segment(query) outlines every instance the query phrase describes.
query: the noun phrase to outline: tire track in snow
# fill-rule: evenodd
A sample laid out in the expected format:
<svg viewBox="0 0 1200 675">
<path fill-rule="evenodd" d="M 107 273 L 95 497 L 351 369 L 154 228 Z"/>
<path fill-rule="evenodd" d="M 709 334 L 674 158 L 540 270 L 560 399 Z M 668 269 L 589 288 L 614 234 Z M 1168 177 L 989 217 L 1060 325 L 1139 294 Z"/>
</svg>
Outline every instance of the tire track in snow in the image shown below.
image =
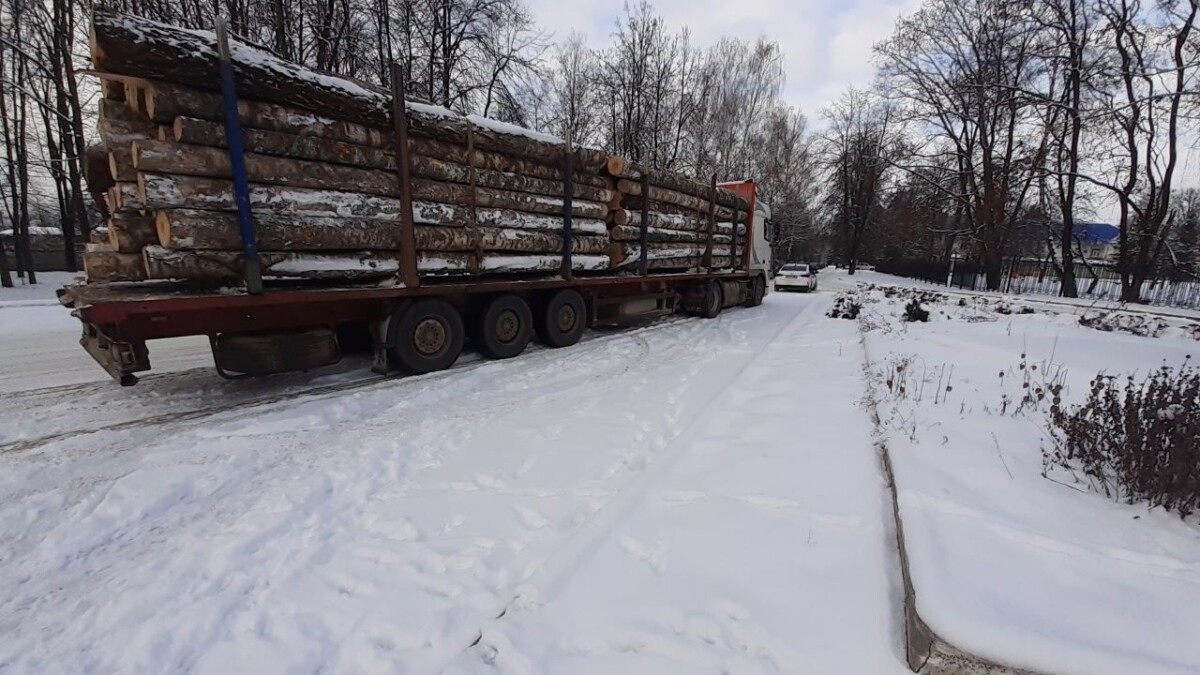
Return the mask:
<svg viewBox="0 0 1200 675">
<path fill-rule="evenodd" d="M 257 408 L 281 402 L 297 402 L 360 390 L 393 387 L 398 388 L 420 382 L 431 382 L 455 377 L 494 362 L 470 353 L 449 370 L 425 375 L 400 378 L 379 376 L 373 373 L 352 380 L 232 402 L 214 404 L 200 409 L 187 411 L 171 411 L 100 426 L 64 430 L 34 438 L 0 444 L 0 454 L 21 452 L 56 442 L 95 433 L 120 431 L 165 425 L 183 425 L 230 411 L 260 412 Z M 696 321 L 696 317 L 674 316 L 645 326 L 613 333 L 593 333 L 587 336 L 576 346 L 597 344 L 628 337 L 641 345 L 644 358 L 650 347 L 640 333 L 661 330 L 677 325 Z M 48 388 L 56 393 L 61 392 L 69 396 L 77 387 L 65 386 Z M 550 350 L 545 347 L 540 347 L 517 358 L 525 358 Z M 174 378 L 195 375 L 195 371 L 185 371 L 164 376 Z M 636 364 L 623 364 L 622 370 L 628 373 Z"/>
<path fill-rule="evenodd" d="M 699 427 L 696 423 L 720 400 L 730 384 L 739 379 L 762 355 L 762 350 L 757 350 L 744 357 L 730 376 L 708 396 L 682 424 L 683 431 L 675 436 L 623 487 L 617 490 L 609 501 L 574 528 L 563 543 L 551 549 L 541 565 L 528 576 L 514 585 L 507 598 L 490 616 L 482 616 L 478 628 L 469 635 L 461 635 L 459 640 L 446 640 L 452 647 L 444 651 L 437 660 L 441 664 L 435 672 L 442 672 L 455 660 L 479 643 L 488 624 L 502 620 L 511 608 L 523 604 L 524 595 L 531 591 L 536 594 L 536 601 L 544 601 L 561 590 L 581 567 L 581 563 L 595 552 L 618 528 L 659 480 L 684 456 L 689 440 L 694 438 Z M 828 302 L 809 302 L 792 317 L 782 322 L 764 343 L 770 344 L 802 318 L 821 317 Z"/>
</svg>

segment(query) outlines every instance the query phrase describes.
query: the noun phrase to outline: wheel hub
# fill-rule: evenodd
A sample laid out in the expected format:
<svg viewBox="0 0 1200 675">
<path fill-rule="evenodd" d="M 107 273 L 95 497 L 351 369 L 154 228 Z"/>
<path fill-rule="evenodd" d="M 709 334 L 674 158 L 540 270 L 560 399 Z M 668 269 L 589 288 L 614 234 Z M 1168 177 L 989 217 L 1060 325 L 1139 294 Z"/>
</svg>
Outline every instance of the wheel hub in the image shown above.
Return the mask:
<svg viewBox="0 0 1200 675">
<path fill-rule="evenodd" d="M 573 306 L 564 304 L 560 307 L 556 313 L 555 320 L 556 326 L 562 333 L 569 333 L 574 329 L 577 321 L 577 316 L 576 311 Z"/>
<path fill-rule="evenodd" d="M 506 344 L 513 342 L 518 336 L 520 332 L 520 319 L 514 311 L 510 310 L 506 310 L 498 316 L 496 323 L 496 336 L 499 341 Z"/>
<path fill-rule="evenodd" d="M 430 357 L 436 355 L 445 348 L 447 341 L 447 331 L 443 323 L 435 318 L 427 318 L 419 322 L 413 334 L 413 345 L 417 352 L 423 356 Z"/>
</svg>

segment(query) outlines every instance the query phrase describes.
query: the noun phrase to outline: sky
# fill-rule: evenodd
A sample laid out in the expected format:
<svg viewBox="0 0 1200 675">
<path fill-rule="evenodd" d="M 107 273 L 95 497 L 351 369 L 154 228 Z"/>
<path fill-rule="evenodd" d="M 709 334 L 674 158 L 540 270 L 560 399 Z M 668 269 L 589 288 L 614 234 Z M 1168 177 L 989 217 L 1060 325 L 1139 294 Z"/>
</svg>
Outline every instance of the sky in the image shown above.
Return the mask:
<svg viewBox="0 0 1200 675">
<path fill-rule="evenodd" d="M 694 45 L 705 48 L 727 35 L 751 40 L 763 35 L 779 43 L 785 57 L 786 77 L 784 100 L 799 107 L 809 120 L 811 128 L 820 126 L 820 111 L 849 86 L 865 87 L 871 84 L 875 69 L 872 46 L 890 36 L 898 18 L 916 13 L 922 0 L 650 0 L 658 14 L 664 17 L 672 32 L 688 26 Z M 617 20 L 624 15 L 623 2 L 612 0 L 526 0 L 539 26 L 552 33 L 553 41 L 565 39 L 573 30 L 584 34 L 592 48 L 610 45 Z M 1200 186 L 1200 138 L 1186 138 L 1181 155 L 1181 187 Z M 1117 213 L 1115 201 L 1101 194 L 1082 217 L 1115 223 Z"/>
<path fill-rule="evenodd" d="M 695 46 L 707 47 L 727 35 L 751 40 L 763 35 L 779 43 L 785 56 L 787 77 L 785 100 L 798 106 L 814 122 L 821 109 L 849 85 L 867 86 L 873 77 L 872 44 L 889 37 L 898 16 L 914 13 L 920 0 L 652 0 L 652 4 L 673 31 L 688 26 Z M 585 34 L 591 47 L 601 47 L 610 43 L 617 19 L 624 14 L 623 3 L 612 0 L 526 0 L 538 24 L 554 34 L 554 40 L 563 39 L 573 30 Z"/>
</svg>

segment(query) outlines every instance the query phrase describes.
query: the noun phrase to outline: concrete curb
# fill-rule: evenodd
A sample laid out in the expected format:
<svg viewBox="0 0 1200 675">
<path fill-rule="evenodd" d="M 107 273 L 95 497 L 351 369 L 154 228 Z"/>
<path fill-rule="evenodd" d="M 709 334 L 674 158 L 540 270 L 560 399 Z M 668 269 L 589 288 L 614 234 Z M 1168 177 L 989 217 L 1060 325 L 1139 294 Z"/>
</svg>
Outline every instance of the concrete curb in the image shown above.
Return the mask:
<svg viewBox="0 0 1200 675">
<path fill-rule="evenodd" d="M 880 459 L 890 496 L 903 589 L 905 648 L 907 664 L 913 672 L 925 675 L 1040 675 L 1036 672 L 1004 665 L 959 649 L 937 636 L 922 619 L 917 611 L 916 592 L 912 583 L 896 484 L 893 467 L 879 415 L 864 334 L 859 332 L 864 361 L 864 374 L 867 390 L 864 400 L 874 428 L 875 447 Z"/>
</svg>

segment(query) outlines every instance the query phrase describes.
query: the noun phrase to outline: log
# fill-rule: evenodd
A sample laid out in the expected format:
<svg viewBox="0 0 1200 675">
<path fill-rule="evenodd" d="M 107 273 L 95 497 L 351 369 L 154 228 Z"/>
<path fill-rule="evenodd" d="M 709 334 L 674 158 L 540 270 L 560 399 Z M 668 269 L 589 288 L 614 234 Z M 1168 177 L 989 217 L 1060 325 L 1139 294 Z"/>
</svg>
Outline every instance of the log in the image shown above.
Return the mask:
<svg viewBox="0 0 1200 675">
<path fill-rule="evenodd" d="M 710 190 L 709 185 L 680 173 L 640 166 L 622 156 L 612 156 L 606 164 L 605 169 L 610 176 L 639 182 L 643 174 L 647 175 L 651 185 L 693 196 L 708 202 Z M 732 208 L 736 206 L 740 211 L 748 211 L 750 202 L 731 190 L 718 188 L 716 195 L 717 204 Z"/>
<path fill-rule="evenodd" d="M 562 172 L 559 168 L 494 153 L 479 151 L 469 152 L 466 147 L 414 136 L 409 142 L 414 174 L 434 179 L 468 183 L 469 162 L 475 161 L 478 185 L 555 195 L 562 193 Z M 390 148 L 377 148 L 327 137 L 314 133 L 293 133 L 265 129 L 245 128 L 243 132 L 245 150 L 261 154 L 395 171 L 394 154 Z M 181 143 L 220 147 L 227 147 L 224 124 L 194 117 L 181 116 L 174 118 L 170 139 Z M 576 197 L 594 201 L 608 201 L 612 196 L 612 181 L 601 176 L 575 173 Z M 503 183 L 515 183 L 518 175 L 529 184 L 524 187 L 509 187 Z M 513 175 L 500 178 L 485 171 L 501 172 Z M 585 186 L 594 190 L 580 189 Z"/>
<path fill-rule="evenodd" d="M 115 214 L 122 211 L 133 211 L 145 209 L 145 201 L 140 194 L 140 183 L 115 183 L 108 191 L 108 203 L 110 214 Z"/>
<path fill-rule="evenodd" d="M 397 273 L 399 257 L 394 252 L 370 252 L 319 253 L 301 252 L 260 252 L 265 277 L 358 281 L 390 277 Z M 156 246 L 149 246 L 142 250 L 147 276 L 153 279 L 177 279 L 237 284 L 242 278 L 240 253 L 235 251 L 179 251 Z M 563 263 L 560 255 L 537 255 L 442 253 L 418 253 L 418 270 L 424 275 L 451 275 L 527 272 L 558 271 Z M 583 272 L 608 269 L 609 256 L 583 255 L 572 257 L 572 267 Z"/>
<path fill-rule="evenodd" d="M 114 182 L 135 183 L 137 179 L 137 171 L 134 167 L 133 160 L 133 155 L 131 147 L 118 146 L 110 148 L 108 157 L 110 174 Z"/>
<path fill-rule="evenodd" d="M 662 271 L 673 270 L 692 269 L 701 267 L 703 263 L 703 256 L 687 256 L 689 257 L 668 258 L 653 260 L 648 260 L 647 269 Z M 729 256 L 713 256 L 711 265 L 715 268 L 723 268 L 731 266 L 731 262 Z"/>
<path fill-rule="evenodd" d="M 105 244 L 88 243 L 82 256 L 84 266 L 86 283 L 91 283 L 125 281 L 139 281 L 147 278 L 146 271 L 141 254 L 135 253 L 121 253 L 113 251 Z"/>
<path fill-rule="evenodd" d="M 314 279 L 363 280 L 393 276 L 398 268 L 398 255 L 394 252 L 353 252 L 331 253 L 291 252 L 265 252 L 260 252 L 263 276 Z M 175 279 L 216 282 L 237 282 L 242 280 L 242 260 L 240 251 L 179 251 L 156 246 L 147 246 L 143 251 L 147 277 L 151 279 Z M 466 257 L 453 258 L 444 253 L 436 259 L 429 271 L 449 271 L 457 264 L 466 270 L 467 262 Z"/>
<path fill-rule="evenodd" d="M 475 184 L 479 186 L 558 197 L 563 194 L 563 184 L 558 181 L 547 180 L 506 172 L 483 169 L 475 169 Z M 471 167 L 426 156 L 412 156 L 413 175 L 435 180 L 463 184 L 471 184 Z M 610 201 L 616 193 L 613 189 L 592 187 L 587 185 L 573 184 L 573 198 L 601 203 Z"/>
<path fill-rule="evenodd" d="M 666 213 L 659 211 L 649 211 L 649 226 L 667 229 L 707 232 L 707 220 L 701 220 L 695 215 L 686 215 Z M 641 212 L 627 209 L 610 210 L 609 221 L 618 226 L 640 226 L 641 220 Z M 726 234 L 732 232 L 732 222 L 717 222 L 716 227 L 716 232 Z M 739 222 L 738 227 L 738 233 L 744 235 L 747 227 Z"/>
<path fill-rule="evenodd" d="M 99 104 L 99 109 L 97 127 L 101 142 L 109 148 L 127 147 L 132 141 L 152 138 L 156 133 L 156 126 L 148 119 L 130 110 L 123 102 L 103 98 Z"/>
<path fill-rule="evenodd" d="M 558 255 L 526 255 L 495 253 L 484 253 L 479 260 L 479 273 L 484 274 L 521 272 L 526 273 L 538 272 L 557 273 L 561 271 L 563 264 L 562 257 Z M 600 271 L 609 269 L 611 259 L 606 255 L 573 255 L 571 260 L 573 271 Z"/>
<path fill-rule="evenodd" d="M 705 244 L 669 243 L 659 243 L 647 246 L 647 260 L 656 260 L 702 256 L 705 250 Z M 640 246 L 621 242 L 615 242 L 610 245 L 609 254 L 614 267 L 635 264 L 640 260 Z M 713 246 L 713 256 L 728 258 L 731 252 L 728 246 Z"/>
<path fill-rule="evenodd" d="M 474 202 L 478 206 L 505 209 L 550 215 L 561 215 L 563 208 L 563 202 L 561 198 L 486 188 L 473 189 L 466 185 L 417 179 L 412 181 L 412 194 L 414 199 L 444 203 L 464 205 Z M 601 203 L 578 200 L 572 200 L 572 216 L 591 219 L 604 219 L 607 214 L 607 207 Z"/>
<path fill-rule="evenodd" d="M 395 198 L 332 190 L 317 190 L 268 185 L 250 184 L 250 202 L 255 214 L 286 214 L 294 216 L 331 216 L 367 218 L 395 223 L 399 221 L 399 200 Z M 139 174 L 136 194 L 151 208 L 157 210 L 188 208 L 231 211 L 235 209 L 231 181 L 213 178 L 146 173 Z M 516 229 L 562 231 L 561 215 L 534 214 L 499 208 L 475 208 L 478 225 Z M 472 208 L 463 205 L 417 201 L 413 203 L 414 222 L 420 224 L 451 226 L 463 226 L 471 223 Z M 604 235 L 607 230 L 603 222 L 596 218 L 573 218 L 573 233 Z"/>
<path fill-rule="evenodd" d="M 143 18 L 96 9 L 93 13 L 89 36 L 92 65 L 99 71 L 173 82 L 203 90 L 217 91 L 220 80 L 215 36 L 211 31 L 187 30 Z M 233 39 L 230 43 L 232 72 L 239 91 L 252 92 L 255 99 L 286 106 L 293 106 L 332 118 L 384 129 L 392 127 L 390 93 L 349 79 L 322 74 L 276 56 L 268 50 Z M 561 162 L 566 150 L 563 140 L 480 117 L 465 118 L 444 108 L 413 102 L 408 104 L 409 125 L 415 134 L 462 143 L 473 135 L 473 147 L 551 162 Z M 598 171 L 606 164 L 610 155 L 598 150 L 576 148 L 576 167 Z"/>
<path fill-rule="evenodd" d="M 153 216 L 127 212 L 118 212 L 108 219 L 107 224 L 109 245 L 112 250 L 123 253 L 138 253 L 144 246 L 158 244 L 158 236 Z"/>
<path fill-rule="evenodd" d="M 707 238 L 707 233 L 696 231 L 679 230 L 656 227 L 647 227 L 647 242 L 705 242 Z M 609 230 L 609 237 L 615 241 L 640 241 L 640 226 L 615 226 Z M 732 240 L 730 234 L 714 234 L 713 241 L 717 243 L 728 243 Z"/>
<path fill-rule="evenodd" d="M 663 204 L 670 204 L 685 209 L 699 211 L 707 213 L 709 206 L 708 200 L 651 185 L 650 190 L 651 207 L 655 208 Z M 639 182 L 623 179 L 617 181 L 617 189 L 621 194 L 626 196 L 621 205 L 628 207 L 639 208 L 641 203 L 641 186 Z M 715 211 L 716 217 L 722 221 L 729 221 L 733 219 L 734 212 L 732 208 L 717 204 Z M 745 221 L 747 212 L 739 209 L 739 221 Z"/>
<path fill-rule="evenodd" d="M 256 244 L 265 250 L 399 250 L 400 244 L 399 228 L 387 222 L 365 219 L 320 217 L 298 218 L 287 216 L 266 216 L 255 218 Z M 417 250 L 436 251 L 517 251 L 541 253 L 561 252 L 563 243 L 560 235 L 546 232 L 492 228 L 419 226 L 415 230 Z M 242 246 L 236 213 L 188 210 L 158 211 L 155 217 L 156 242 L 165 248 L 188 249 L 240 250 Z M 595 236 L 573 237 L 573 252 L 607 254 L 608 238 Z"/>
<path fill-rule="evenodd" d="M 101 79 L 101 92 L 104 99 L 123 103 L 125 94 L 123 83 L 115 80 L 107 79 Z"/>
<path fill-rule="evenodd" d="M 394 146 L 393 135 L 388 131 L 320 115 L 296 108 L 243 99 L 238 101 L 239 117 L 244 129 L 250 128 L 324 138 L 329 140 L 379 148 L 390 148 Z M 183 117 L 223 123 L 225 116 L 223 99 L 220 94 L 195 89 L 166 82 L 145 80 L 147 116 L 159 124 L 173 125 L 176 118 Z"/>
<path fill-rule="evenodd" d="M 352 167 L 329 163 L 245 153 L 245 166 L 249 180 L 258 183 L 335 190 L 351 186 L 363 193 L 385 196 L 397 196 L 398 190 L 394 172 Z M 133 164 L 138 171 L 227 178 L 232 175 L 228 154 L 219 148 L 152 141 L 136 141 L 133 145 Z M 487 186 L 472 189 L 467 185 L 414 179 L 411 183 L 413 198 L 449 203 L 470 204 L 487 207 L 507 208 L 545 214 L 561 213 L 562 201 L 560 197 L 544 196 Z M 608 210 L 603 204 L 577 199 L 573 204 L 573 215 L 585 218 L 603 218 Z M 492 183 L 513 186 L 529 186 L 530 182 L 516 175 L 480 171 L 480 177 Z M 437 161 L 413 162 L 429 170 Z M 443 170 L 451 173 L 454 165 L 439 163 Z"/>
</svg>

